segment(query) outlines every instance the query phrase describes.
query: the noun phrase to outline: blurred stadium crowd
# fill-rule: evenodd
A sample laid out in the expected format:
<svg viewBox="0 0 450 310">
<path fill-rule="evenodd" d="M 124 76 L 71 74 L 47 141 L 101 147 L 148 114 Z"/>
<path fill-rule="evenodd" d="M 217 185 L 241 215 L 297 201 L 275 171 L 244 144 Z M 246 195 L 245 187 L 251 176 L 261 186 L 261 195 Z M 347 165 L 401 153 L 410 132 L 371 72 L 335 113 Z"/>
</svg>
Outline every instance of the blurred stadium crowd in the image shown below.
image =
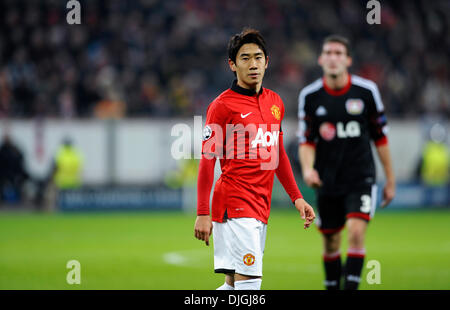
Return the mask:
<svg viewBox="0 0 450 310">
<path fill-rule="evenodd" d="M 54 0 L 32 1 L 1 0 L 0 8 L 0 117 L 28 118 L 37 116 L 54 117 L 179 117 L 203 114 L 210 101 L 229 86 L 233 77 L 227 66 L 227 45 L 229 37 L 247 26 L 259 29 L 266 38 L 269 49 L 270 63 L 264 85 L 280 93 L 286 104 L 288 117 L 296 117 L 298 91 L 304 86 L 320 76 L 321 72 L 316 62 L 322 38 L 331 33 L 339 33 L 347 36 L 352 40 L 354 63 L 351 72 L 376 81 L 379 86 L 389 115 L 399 118 L 416 117 L 425 112 L 450 116 L 450 61 L 448 54 L 450 47 L 450 2 L 446 0 L 381 1 L 381 25 L 370 25 L 366 23 L 367 1 L 338 0 L 330 1 L 284 0 L 280 1 L 214 0 L 138 0 L 134 1 L 104 0 L 81 1 L 81 25 L 68 25 L 66 21 L 66 1 Z"/>
</svg>

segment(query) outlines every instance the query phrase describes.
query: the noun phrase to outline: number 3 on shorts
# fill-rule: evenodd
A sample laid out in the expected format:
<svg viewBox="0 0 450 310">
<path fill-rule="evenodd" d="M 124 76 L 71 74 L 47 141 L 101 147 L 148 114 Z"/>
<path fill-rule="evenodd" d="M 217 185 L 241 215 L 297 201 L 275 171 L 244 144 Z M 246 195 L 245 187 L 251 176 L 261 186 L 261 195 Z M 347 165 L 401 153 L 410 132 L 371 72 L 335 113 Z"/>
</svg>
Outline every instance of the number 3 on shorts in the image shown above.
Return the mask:
<svg viewBox="0 0 450 310">
<path fill-rule="evenodd" d="M 365 213 L 369 213 L 371 209 L 371 196 L 365 194 L 361 196 L 361 202 L 362 204 L 360 208 L 361 212 Z"/>
</svg>

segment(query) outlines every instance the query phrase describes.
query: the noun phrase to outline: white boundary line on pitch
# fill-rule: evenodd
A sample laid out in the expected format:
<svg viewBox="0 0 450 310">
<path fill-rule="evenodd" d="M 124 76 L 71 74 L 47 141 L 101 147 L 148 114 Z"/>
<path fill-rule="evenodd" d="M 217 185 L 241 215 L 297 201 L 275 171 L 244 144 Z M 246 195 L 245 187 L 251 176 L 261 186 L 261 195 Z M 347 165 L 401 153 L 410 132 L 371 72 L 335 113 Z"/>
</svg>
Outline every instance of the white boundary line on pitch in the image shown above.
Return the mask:
<svg viewBox="0 0 450 310">
<path fill-rule="evenodd" d="M 167 252 L 162 255 L 162 259 L 166 264 L 178 266 L 185 266 L 193 268 L 204 268 L 204 264 L 198 264 L 202 262 L 201 257 L 203 253 L 206 259 L 206 255 L 210 255 L 211 254 L 202 249 L 191 249 L 193 250 L 175 251 L 171 252 Z M 294 264 L 272 265 L 268 264 L 264 267 L 272 271 L 285 272 L 298 272 L 300 268 L 302 272 L 314 274 L 321 271 L 320 266 L 316 264 L 302 265 L 301 269 L 298 264 Z"/>
<path fill-rule="evenodd" d="M 205 268 L 202 260 L 203 255 L 207 260 L 207 256 L 211 254 L 204 250 L 206 249 L 192 249 L 190 250 L 176 251 L 163 253 L 162 257 L 163 261 L 168 264 L 178 266 L 187 266 L 193 268 Z"/>
</svg>

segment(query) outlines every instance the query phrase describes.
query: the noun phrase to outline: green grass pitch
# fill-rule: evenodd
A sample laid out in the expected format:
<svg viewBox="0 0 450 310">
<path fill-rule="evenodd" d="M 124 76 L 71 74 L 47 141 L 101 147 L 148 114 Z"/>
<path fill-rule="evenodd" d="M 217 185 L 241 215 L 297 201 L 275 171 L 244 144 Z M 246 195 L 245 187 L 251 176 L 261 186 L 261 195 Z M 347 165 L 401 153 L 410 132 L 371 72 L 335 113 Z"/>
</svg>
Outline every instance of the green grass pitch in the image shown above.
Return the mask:
<svg viewBox="0 0 450 310">
<path fill-rule="evenodd" d="M 208 246 L 193 237 L 194 215 L 185 213 L 141 212 L 128 213 L 114 212 L 115 213 L 29 214 L 1 213 L 0 218 L 0 289 L 205 289 L 214 289 L 223 283 L 223 275 L 213 273 L 213 245 Z M 366 263 L 371 260 L 379 260 L 381 269 L 381 284 L 367 284 L 366 276 L 370 269 L 364 268 L 360 289 L 450 289 L 450 209 L 423 209 L 414 211 L 379 210 L 369 227 L 366 242 Z M 322 289 L 323 274 L 321 256 L 322 250 L 320 234 L 315 226 L 305 231 L 296 210 L 274 209 L 270 217 L 264 259 L 264 273 L 262 289 Z M 68 260 L 79 260 L 81 267 L 81 284 L 69 285 L 66 281 Z"/>
</svg>

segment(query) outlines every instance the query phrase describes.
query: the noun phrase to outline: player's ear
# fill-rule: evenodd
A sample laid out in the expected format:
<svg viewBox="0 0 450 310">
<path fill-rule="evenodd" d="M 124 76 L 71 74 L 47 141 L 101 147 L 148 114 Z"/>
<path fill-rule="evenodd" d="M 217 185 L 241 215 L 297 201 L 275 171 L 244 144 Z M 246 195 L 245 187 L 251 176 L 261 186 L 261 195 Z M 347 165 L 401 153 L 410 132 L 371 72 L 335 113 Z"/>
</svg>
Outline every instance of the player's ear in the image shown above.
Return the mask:
<svg viewBox="0 0 450 310">
<path fill-rule="evenodd" d="M 234 62 L 230 59 L 228 59 L 228 63 L 231 70 L 231 71 L 236 72 L 236 66 Z"/>
<path fill-rule="evenodd" d="M 321 54 L 318 58 L 318 62 L 317 60 L 319 66 L 322 66 L 322 61 L 323 63 L 322 58 Z"/>
<path fill-rule="evenodd" d="M 348 56 L 347 59 L 347 67 L 350 67 L 352 64 L 352 57 Z"/>
<path fill-rule="evenodd" d="M 265 69 L 267 69 L 268 68 L 269 58 L 267 55 L 266 58 Z"/>
</svg>

